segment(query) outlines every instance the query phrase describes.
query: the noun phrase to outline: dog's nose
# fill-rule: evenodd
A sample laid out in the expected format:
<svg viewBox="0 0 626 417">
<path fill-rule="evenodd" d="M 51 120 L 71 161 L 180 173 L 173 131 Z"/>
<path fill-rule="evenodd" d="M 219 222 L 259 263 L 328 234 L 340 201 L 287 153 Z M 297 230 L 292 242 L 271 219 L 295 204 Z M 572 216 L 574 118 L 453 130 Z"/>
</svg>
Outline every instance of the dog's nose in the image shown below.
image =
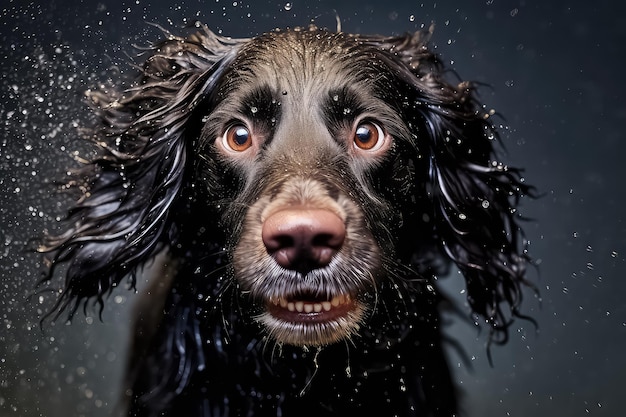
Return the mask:
<svg viewBox="0 0 626 417">
<path fill-rule="evenodd" d="M 332 258 L 341 247 L 345 239 L 346 233 L 345 225 L 342 219 L 332 212 L 324 209 L 291 208 L 282 210 L 272 214 L 262 223 L 262 240 L 269 254 L 275 259 L 278 264 L 287 269 L 294 270 L 304 273 L 326 266 L 330 263 Z"/>
</svg>

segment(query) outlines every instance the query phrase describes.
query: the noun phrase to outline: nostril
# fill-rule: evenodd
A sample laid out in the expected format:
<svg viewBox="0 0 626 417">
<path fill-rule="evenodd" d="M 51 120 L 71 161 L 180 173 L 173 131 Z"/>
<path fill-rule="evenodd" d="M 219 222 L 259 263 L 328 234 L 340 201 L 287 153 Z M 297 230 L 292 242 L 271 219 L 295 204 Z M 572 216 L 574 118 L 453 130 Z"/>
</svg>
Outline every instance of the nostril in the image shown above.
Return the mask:
<svg viewBox="0 0 626 417">
<path fill-rule="evenodd" d="M 326 246 L 338 249 L 343 242 L 343 236 L 339 236 L 331 234 L 325 233 L 327 234 L 319 234 L 314 236 L 312 242 L 313 246 Z"/>
<path fill-rule="evenodd" d="M 276 261 L 281 266 L 288 269 L 304 272 L 323 267 L 329 264 L 334 256 L 343 244 L 346 236 L 345 224 L 336 214 L 328 210 L 322 209 L 290 208 L 273 213 L 262 224 L 262 240 L 268 252 Z"/>
<path fill-rule="evenodd" d="M 279 250 L 282 248 L 288 248 L 295 247 L 296 243 L 293 237 L 289 235 L 283 234 L 274 234 L 270 233 L 266 235 L 263 233 L 263 241 L 265 245 L 267 250 L 271 253 Z"/>
</svg>

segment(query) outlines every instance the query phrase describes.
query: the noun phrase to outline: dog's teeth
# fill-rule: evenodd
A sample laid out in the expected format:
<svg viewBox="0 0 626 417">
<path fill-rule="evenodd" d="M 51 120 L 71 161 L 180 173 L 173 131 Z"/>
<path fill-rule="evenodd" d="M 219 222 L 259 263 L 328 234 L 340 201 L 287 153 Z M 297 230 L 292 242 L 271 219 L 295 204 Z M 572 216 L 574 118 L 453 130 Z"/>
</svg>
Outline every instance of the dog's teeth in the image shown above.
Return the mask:
<svg viewBox="0 0 626 417">
<path fill-rule="evenodd" d="M 291 312 L 306 313 L 319 313 L 323 311 L 327 312 L 335 308 L 350 302 L 351 301 L 350 296 L 346 294 L 342 294 L 334 297 L 329 301 L 317 302 L 297 301 L 287 301 L 287 299 L 282 297 L 270 298 L 269 303 L 287 310 Z"/>
</svg>

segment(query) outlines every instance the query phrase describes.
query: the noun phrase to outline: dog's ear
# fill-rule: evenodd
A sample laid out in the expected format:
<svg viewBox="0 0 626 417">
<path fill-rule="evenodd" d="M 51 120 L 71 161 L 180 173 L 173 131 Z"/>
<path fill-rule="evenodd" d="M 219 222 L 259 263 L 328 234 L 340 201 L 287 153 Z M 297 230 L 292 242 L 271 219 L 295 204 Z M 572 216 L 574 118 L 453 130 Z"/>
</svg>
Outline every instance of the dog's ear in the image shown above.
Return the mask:
<svg viewBox="0 0 626 417">
<path fill-rule="evenodd" d="M 245 41 L 219 37 L 206 28 L 186 38 L 168 35 L 166 39 L 146 49 L 149 55 L 134 86 L 123 92 L 100 90 L 87 93 L 97 120 L 97 125 L 84 133 L 98 148 L 97 156 L 71 175 L 65 188 L 78 190 L 81 196 L 67 215 L 68 230 L 59 235 L 46 237 L 39 250 L 46 253 L 51 267 L 43 281 L 50 280 L 57 266 L 67 262 L 65 288 L 57 302 L 56 309 L 59 313 L 69 308 L 70 318 L 79 306 L 94 297 L 102 307 L 103 297 L 125 277 L 129 276 L 134 287 L 136 270 L 168 244 L 172 233 L 170 210 L 180 196 L 186 169 L 188 146 L 188 122 L 199 105 L 212 90 L 234 57 L 239 45 Z"/>
<path fill-rule="evenodd" d="M 530 261 L 520 223 L 517 207 L 522 196 L 534 194 L 533 189 L 525 183 L 520 170 L 509 167 L 498 160 L 497 151 L 501 146 L 492 111 L 485 111 L 477 99 L 475 85 L 470 82 L 451 83 L 446 79 L 453 75 L 427 46 L 433 28 L 415 34 L 379 39 L 378 44 L 383 50 L 388 51 L 395 61 L 394 70 L 411 94 L 406 95 L 405 116 L 414 127 L 413 138 L 417 151 L 422 158 L 428 157 L 428 171 L 432 205 L 429 216 L 436 238 L 440 241 L 443 253 L 456 264 L 466 279 L 468 302 L 473 312 L 488 322 L 496 342 L 506 342 L 511 316 L 519 316 L 518 308 L 521 302 L 524 285 L 533 286 L 525 278 L 526 268 Z"/>
</svg>

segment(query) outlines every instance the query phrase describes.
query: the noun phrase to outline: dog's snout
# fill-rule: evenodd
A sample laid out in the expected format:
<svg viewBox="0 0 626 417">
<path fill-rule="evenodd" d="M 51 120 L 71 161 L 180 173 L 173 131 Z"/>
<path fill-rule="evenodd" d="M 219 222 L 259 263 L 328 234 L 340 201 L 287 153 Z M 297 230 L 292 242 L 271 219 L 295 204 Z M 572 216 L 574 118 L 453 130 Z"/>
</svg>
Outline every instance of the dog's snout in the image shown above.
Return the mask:
<svg viewBox="0 0 626 417">
<path fill-rule="evenodd" d="M 342 246 L 346 236 L 346 230 L 344 222 L 337 214 L 325 209 L 292 208 L 281 210 L 272 214 L 262 223 L 262 240 L 269 254 L 284 268 L 305 273 L 312 270 L 324 267 L 330 263 L 333 257 Z"/>
</svg>

